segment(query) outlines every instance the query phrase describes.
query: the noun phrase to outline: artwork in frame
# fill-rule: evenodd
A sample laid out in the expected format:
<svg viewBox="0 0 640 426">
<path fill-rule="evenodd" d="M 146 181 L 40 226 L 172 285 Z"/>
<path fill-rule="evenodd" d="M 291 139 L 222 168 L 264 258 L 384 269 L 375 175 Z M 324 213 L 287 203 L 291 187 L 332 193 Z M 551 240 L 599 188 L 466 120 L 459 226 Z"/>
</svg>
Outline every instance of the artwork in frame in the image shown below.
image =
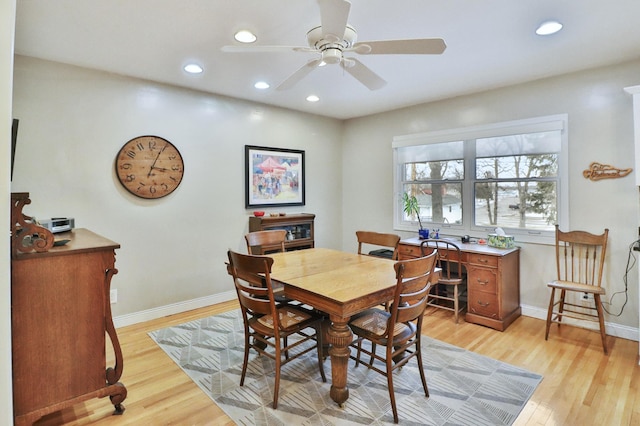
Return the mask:
<svg viewBox="0 0 640 426">
<path fill-rule="evenodd" d="M 305 204 L 305 184 L 304 151 L 296 150 L 245 145 L 245 190 L 246 207 L 293 206 L 300 206 Z"/>
</svg>

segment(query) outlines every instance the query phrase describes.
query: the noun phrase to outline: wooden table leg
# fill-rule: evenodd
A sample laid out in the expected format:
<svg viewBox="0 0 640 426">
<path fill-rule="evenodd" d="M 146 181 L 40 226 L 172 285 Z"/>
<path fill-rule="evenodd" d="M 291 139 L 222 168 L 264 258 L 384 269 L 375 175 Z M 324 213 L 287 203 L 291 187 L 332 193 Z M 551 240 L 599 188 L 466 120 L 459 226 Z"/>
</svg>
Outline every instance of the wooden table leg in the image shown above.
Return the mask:
<svg viewBox="0 0 640 426">
<path fill-rule="evenodd" d="M 330 390 L 330 396 L 341 408 L 349 397 L 349 390 L 347 386 L 347 371 L 350 352 L 349 345 L 353 339 L 353 335 L 351 330 L 348 325 L 349 318 L 343 318 L 331 315 L 331 325 L 328 332 L 328 339 L 331 346 L 330 353 L 331 357 L 332 377 L 332 382 Z"/>
</svg>

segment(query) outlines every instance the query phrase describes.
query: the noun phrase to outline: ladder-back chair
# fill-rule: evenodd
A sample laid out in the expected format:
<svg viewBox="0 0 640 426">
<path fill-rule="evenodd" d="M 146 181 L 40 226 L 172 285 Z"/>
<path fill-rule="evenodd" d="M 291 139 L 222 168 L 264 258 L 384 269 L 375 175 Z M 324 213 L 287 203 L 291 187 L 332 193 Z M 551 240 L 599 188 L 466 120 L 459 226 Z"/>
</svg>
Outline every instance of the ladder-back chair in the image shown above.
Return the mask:
<svg viewBox="0 0 640 426">
<path fill-rule="evenodd" d="M 391 260 L 398 260 L 398 245 L 401 238 L 395 234 L 373 232 L 371 231 L 356 231 L 356 233 L 358 244 L 358 254 L 365 254 L 376 255 L 376 253 L 363 253 L 363 248 L 367 245 L 382 247 L 385 247 L 391 254 Z M 386 257 L 385 255 L 380 257 Z"/>
<path fill-rule="evenodd" d="M 357 349 L 357 356 L 350 356 L 359 365 L 362 352 L 370 356 L 369 362 L 364 364 L 369 368 L 387 377 L 387 384 L 395 423 L 398 423 L 398 415 L 395 398 L 393 380 L 393 372 L 403 366 L 412 358 L 416 358 L 425 395 L 429 398 L 421 351 L 421 331 L 426 303 L 434 271 L 437 252 L 435 251 L 429 255 L 420 258 L 396 262 L 393 266 L 396 273 L 396 284 L 395 293 L 389 311 L 373 308 L 356 315 L 349 324 L 356 338 L 351 346 Z M 371 351 L 362 346 L 363 340 L 371 341 Z M 384 354 L 375 351 L 378 345 L 384 348 Z M 384 369 L 374 363 L 377 361 L 384 363 Z"/>
<path fill-rule="evenodd" d="M 604 353 L 608 354 L 603 310 L 601 298 L 606 292 L 602 285 L 602 281 L 608 236 L 608 228 L 600 235 L 593 234 L 585 231 L 577 231 L 562 232 L 556 224 L 556 255 L 557 279 L 552 281 L 547 284 L 551 291 L 546 324 L 545 340 L 548 339 L 551 323 L 561 324 L 564 316 L 575 320 L 574 325 L 579 325 L 581 321 L 598 322 Z M 593 296 L 593 303 L 583 302 L 579 298 Z M 559 297 L 556 301 L 556 292 L 559 291 Z"/>
<path fill-rule="evenodd" d="M 258 231 L 245 234 L 245 238 L 247 247 L 247 251 L 249 254 L 260 255 L 276 252 L 285 252 L 286 230 L 266 230 L 264 231 Z"/>
<path fill-rule="evenodd" d="M 323 382 L 327 382 L 323 367 L 322 344 L 322 324 L 323 318 L 311 312 L 295 306 L 277 304 L 274 297 L 270 273 L 274 261 L 272 257 L 240 254 L 229 250 L 228 255 L 229 262 L 228 269 L 233 278 L 243 318 L 245 347 L 243 364 L 240 381 L 240 386 L 244 385 L 249 359 L 249 352 L 251 348 L 259 353 L 275 361 L 275 380 L 273 396 L 273 408 L 277 409 L 281 371 L 281 367 L 313 350 L 317 351 L 318 365 Z M 296 334 L 300 339 L 287 339 Z M 312 345 L 308 344 L 309 341 L 314 341 Z"/>
</svg>

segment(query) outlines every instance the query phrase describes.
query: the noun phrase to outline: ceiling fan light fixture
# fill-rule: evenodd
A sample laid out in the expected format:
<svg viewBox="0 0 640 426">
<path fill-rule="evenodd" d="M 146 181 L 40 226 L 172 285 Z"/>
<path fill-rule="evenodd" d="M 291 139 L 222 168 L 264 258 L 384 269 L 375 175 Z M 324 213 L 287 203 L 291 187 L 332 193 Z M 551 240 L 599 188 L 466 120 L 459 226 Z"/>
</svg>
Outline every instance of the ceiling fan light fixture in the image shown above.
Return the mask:
<svg viewBox="0 0 640 426">
<path fill-rule="evenodd" d="M 341 62 L 342 58 L 342 52 L 340 49 L 336 48 L 326 48 L 328 49 L 322 51 L 322 61 L 326 63 L 327 64 L 336 64 Z"/>
<path fill-rule="evenodd" d="M 559 22 L 554 20 L 550 20 L 544 22 L 540 24 L 536 30 L 536 35 L 549 35 L 554 34 L 560 31 L 564 26 Z"/>
<path fill-rule="evenodd" d="M 262 90 L 268 89 L 270 86 L 267 82 L 261 81 L 259 81 L 254 84 L 255 89 L 256 88 Z"/>
<path fill-rule="evenodd" d="M 305 99 L 309 102 L 317 102 L 319 101 L 319 97 L 316 95 L 310 95 Z"/>
<path fill-rule="evenodd" d="M 252 43 L 256 41 L 257 39 L 256 35 L 251 32 L 252 31 L 246 30 L 241 30 L 237 32 L 236 32 L 234 36 L 234 39 L 239 42 L 244 43 Z"/>
<path fill-rule="evenodd" d="M 185 65 L 183 69 L 188 73 L 191 74 L 198 74 L 203 72 L 203 68 L 199 65 L 194 63 L 189 64 Z"/>
</svg>

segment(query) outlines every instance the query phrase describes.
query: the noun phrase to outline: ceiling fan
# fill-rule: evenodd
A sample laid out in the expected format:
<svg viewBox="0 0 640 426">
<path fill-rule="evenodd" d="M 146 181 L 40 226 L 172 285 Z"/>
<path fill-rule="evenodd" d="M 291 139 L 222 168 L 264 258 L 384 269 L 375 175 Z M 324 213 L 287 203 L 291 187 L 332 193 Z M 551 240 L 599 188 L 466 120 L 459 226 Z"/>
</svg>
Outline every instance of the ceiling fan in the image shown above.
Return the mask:
<svg viewBox="0 0 640 426">
<path fill-rule="evenodd" d="M 277 86 L 275 90 L 285 90 L 291 88 L 317 67 L 327 64 L 338 64 L 346 71 L 371 90 L 381 89 L 387 82 L 353 56 L 347 58 L 344 54 L 353 53 L 361 55 L 384 54 L 442 54 L 446 48 L 445 41 L 439 38 L 371 41 L 356 42 L 357 34 L 355 29 L 347 23 L 351 3 L 346 0 L 318 0 L 320 8 L 321 25 L 313 28 L 307 32 L 308 47 L 286 46 L 246 46 L 235 45 L 222 47 L 223 52 L 259 52 L 266 53 L 287 51 L 319 53 L 319 57 L 309 61 Z"/>
</svg>

